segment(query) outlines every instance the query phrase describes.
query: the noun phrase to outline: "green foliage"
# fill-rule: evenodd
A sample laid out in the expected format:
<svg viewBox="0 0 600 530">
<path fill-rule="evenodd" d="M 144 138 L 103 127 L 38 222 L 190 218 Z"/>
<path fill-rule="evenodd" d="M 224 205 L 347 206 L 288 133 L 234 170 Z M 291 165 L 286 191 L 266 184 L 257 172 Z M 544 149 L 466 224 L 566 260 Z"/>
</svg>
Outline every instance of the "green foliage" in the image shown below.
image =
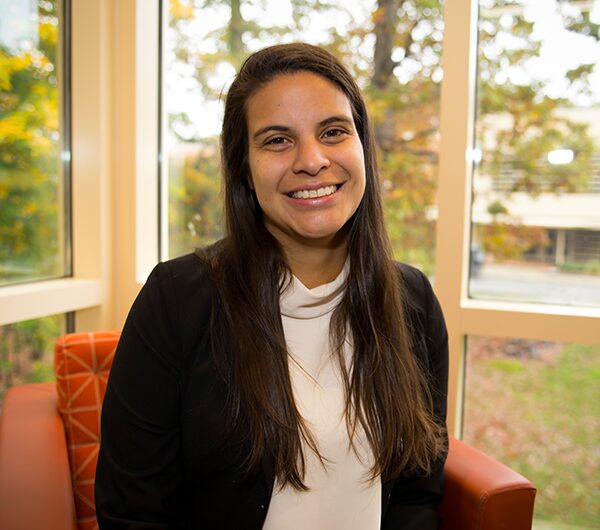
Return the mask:
<svg viewBox="0 0 600 530">
<path fill-rule="evenodd" d="M 193 155 L 183 155 L 179 158 L 171 157 L 169 171 L 169 255 L 179 255 L 198 247 L 207 245 L 223 236 L 223 224 L 220 169 L 216 139 L 211 138 L 195 145 L 199 151 Z"/>
<path fill-rule="evenodd" d="M 384 38 L 376 39 L 374 57 L 364 56 L 359 59 L 371 65 L 365 91 L 378 145 L 378 158 L 384 193 L 384 205 L 388 228 L 396 259 L 417 265 L 429 274 L 434 272 L 435 225 L 432 214 L 437 186 L 437 170 L 439 143 L 439 103 L 441 71 L 441 52 L 443 33 L 442 10 L 440 1 L 427 0 L 423 1 L 380 2 L 372 16 L 373 26 L 371 32 L 378 36 L 385 32 L 385 24 L 390 24 L 394 37 L 389 46 Z M 347 62 L 357 62 L 356 58 L 348 57 Z"/>
<path fill-rule="evenodd" d="M 506 214 L 509 212 L 506 208 L 500 201 L 496 200 L 491 203 L 490 204 L 487 209 L 488 213 L 493 216 L 499 215 L 502 214 Z"/>
<path fill-rule="evenodd" d="M 564 24 L 569 30 L 593 38 L 598 41 L 600 38 L 600 24 L 591 21 L 590 12 L 586 11 L 576 12 L 571 11 L 567 13 L 563 13 Z"/>
<path fill-rule="evenodd" d="M 53 344 L 55 339 L 65 331 L 65 317 L 61 315 L 20 322 L 0 327 L 0 403 L 7 388 L 16 384 L 48 381 L 53 379 Z"/>
<path fill-rule="evenodd" d="M 509 75 L 517 66 L 525 70 L 528 61 L 540 54 L 540 42 L 534 39 L 533 23 L 525 19 L 522 14 L 507 14 L 500 9 L 484 11 L 480 22 L 479 87 L 479 115 L 477 135 L 484 148 L 484 155 L 479 172 L 493 176 L 501 176 L 504 168 L 509 166 L 515 178 L 510 192 L 521 191 L 534 195 L 544 192 L 585 192 L 593 170 L 590 159 L 597 147 L 588 133 L 588 127 L 560 116 L 560 109 L 572 105 L 567 99 L 554 99 L 545 93 L 544 80 L 533 79 L 526 85 L 519 83 Z M 547 153 L 555 149 L 565 149 L 572 148 L 576 154 L 574 162 L 560 166 L 553 166 L 547 163 Z M 592 72 L 594 65 L 581 65 L 567 73 L 567 78 L 574 87 Z M 498 47 L 497 39 L 508 35 L 514 40 L 512 46 Z M 499 119 L 505 122 L 505 126 L 499 126 Z M 519 1 L 510 4 L 519 5 Z"/>
<path fill-rule="evenodd" d="M 559 267 L 562 272 L 573 273 L 577 273 L 595 275 L 600 275 L 600 261 L 596 260 L 590 260 L 592 261 L 580 262 L 566 262 L 562 263 Z"/>
<path fill-rule="evenodd" d="M 501 371 L 507 373 L 513 373 L 522 372 L 524 369 L 523 363 L 518 360 L 510 359 L 499 359 L 490 362 L 490 367 Z"/>
<path fill-rule="evenodd" d="M 56 54 L 58 35 L 55 1 L 38 3 L 37 47 L 12 49 L 0 47 L 0 138 L 0 266 L 0 283 L 33 277 L 46 277 L 60 273 L 60 221 L 63 209 L 59 173 L 60 162 L 59 149 L 59 122 Z"/>
<path fill-rule="evenodd" d="M 540 42 L 535 40 L 533 23 L 524 18 L 519 1 L 502 2 L 487 0 L 482 2 L 481 17 L 479 27 L 479 98 L 477 139 L 484 153 L 478 172 L 494 179 L 502 179 L 510 175 L 509 185 L 505 192 L 508 198 L 512 192 L 523 192 L 534 197 L 542 193 L 585 193 L 594 170 L 591 158 L 599 148 L 590 135 L 588 126 L 568 120 L 561 111 L 573 105 L 569 99 L 551 97 L 545 92 L 545 79 L 532 79 L 526 85 L 510 76 L 516 67 L 527 72 L 527 62 L 540 54 Z M 497 258 L 518 257 L 524 251 L 539 243 L 540 233 L 532 230 L 529 244 L 525 239 L 528 234 L 526 230 L 520 230 L 517 247 L 513 246 L 516 230 L 495 222 L 486 228 L 487 244 L 483 248 Z M 592 93 L 588 77 L 598 65 L 581 64 L 566 73 L 571 98 Z M 598 26 L 592 23 L 586 10 L 581 10 L 578 15 L 563 15 L 564 26 L 567 30 L 598 39 Z M 570 149 L 576 154 L 572 163 L 561 165 L 550 165 L 546 154 L 555 149 Z M 510 36 L 511 46 L 498 46 L 498 40 Z M 501 6 L 517 6 L 511 10 L 504 10 Z"/>
<path fill-rule="evenodd" d="M 46 382 L 54 380 L 54 372 L 53 365 L 49 362 L 40 361 L 34 361 L 31 366 L 31 371 L 24 379 L 24 383 L 37 383 Z"/>
<path fill-rule="evenodd" d="M 37 41 L 34 46 L 26 45 L 14 48 L 0 46 L 0 164 L 0 284 L 5 283 L 54 276 L 61 273 L 61 228 L 58 221 L 63 217 L 62 185 L 59 178 L 60 156 L 59 92 L 57 75 L 58 21 L 55 1 L 37 1 Z M 6 387 L 19 383 L 47 380 L 52 377 L 52 342 L 64 329 L 64 317 L 49 317 L 0 327 L 0 401 Z"/>
<path fill-rule="evenodd" d="M 501 260 L 519 259 L 526 252 L 537 247 L 545 247 L 549 245 L 549 240 L 548 235 L 545 229 L 540 227 L 528 226 L 495 220 L 486 225 L 477 225 L 476 228 L 481 244 L 486 253 L 493 255 L 496 259 Z"/>
</svg>

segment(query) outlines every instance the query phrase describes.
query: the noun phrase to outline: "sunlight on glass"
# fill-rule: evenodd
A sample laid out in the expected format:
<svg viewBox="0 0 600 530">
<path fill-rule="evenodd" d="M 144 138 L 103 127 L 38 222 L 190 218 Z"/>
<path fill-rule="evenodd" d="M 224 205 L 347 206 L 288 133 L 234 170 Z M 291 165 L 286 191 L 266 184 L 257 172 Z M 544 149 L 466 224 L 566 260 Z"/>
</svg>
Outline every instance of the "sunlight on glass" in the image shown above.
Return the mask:
<svg viewBox="0 0 600 530">
<path fill-rule="evenodd" d="M 547 158 L 549 163 L 555 165 L 562 165 L 570 163 L 574 160 L 574 151 L 571 149 L 556 149 L 548 152 Z"/>
<path fill-rule="evenodd" d="M 476 298 L 600 307 L 600 1 L 517 0 L 508 4 L 502 1 L 480 0 L 477 116 L 475 150 L 482 154 L 474 159 L 471 254 L 469 295 Z"/>
</svg>

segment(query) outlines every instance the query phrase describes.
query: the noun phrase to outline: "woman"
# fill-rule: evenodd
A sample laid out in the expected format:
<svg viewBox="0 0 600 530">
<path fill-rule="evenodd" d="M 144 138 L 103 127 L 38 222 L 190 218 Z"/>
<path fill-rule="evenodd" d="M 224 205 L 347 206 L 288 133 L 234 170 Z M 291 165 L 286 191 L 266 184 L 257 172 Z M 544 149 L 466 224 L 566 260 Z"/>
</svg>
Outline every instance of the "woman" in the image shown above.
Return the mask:
<svg viewBox="0 0 600 530">
<path fill-rule="evenodd" d="M 384 226 L 372 133 L 361 93 L 346 69 L 328 51 L 304 44 L 271 46 L 250 56 L 233 82 L 226 99 L 222 141 L 227 228 L 227 237 L 213 246 L 156 266 L 132 307 L 113 364 L 103 408 L 102 441 L 96 479 L 97 514 L 101 528 L 304 529 L 437 529 L 437 506 L 441 500 L 446 441 L 447 335 L 440 307 L 425 276 L 409 266 L 394 264 Z"/>
</svg>

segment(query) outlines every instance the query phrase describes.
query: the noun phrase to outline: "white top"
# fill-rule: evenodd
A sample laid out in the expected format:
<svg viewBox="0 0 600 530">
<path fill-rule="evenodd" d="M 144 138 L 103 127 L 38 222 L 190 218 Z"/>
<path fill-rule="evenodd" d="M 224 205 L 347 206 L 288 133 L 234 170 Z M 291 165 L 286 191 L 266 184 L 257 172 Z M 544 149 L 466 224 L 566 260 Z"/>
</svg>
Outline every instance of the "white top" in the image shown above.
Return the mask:
<svg viewBox="0 0 600 530">
<path fill-rule="evenodd" d="M 289 354 L 289 367 L 293 391 L 296 404 L 316 440 L 321 454 L 325 459 L 325 468 L 310 448 L 304 443 L 303 448 L 306 464 L 305 484 L 311 489 L 306 492 L 301 492 L 288 485 L 282 489 L 276 481 L 263 530 L 374 530 L 380 528 L 381 508 L 381 480 L 368 480 L 373 457 L 363 432 L 357 429 L 354 442 L 357 451 L 351 448 L 344 416 L 344 389 L 336 359 L 331 353 L 329 338 L 329 325 L 332 312 L 341 300 L 347 271 L 347 266 L 333 282 L 309 290 L 295 277 L 280 299 L 283 327 Z M 351 346 L 346 343 L 345 356 L 350 360 Z"/>
</svg>

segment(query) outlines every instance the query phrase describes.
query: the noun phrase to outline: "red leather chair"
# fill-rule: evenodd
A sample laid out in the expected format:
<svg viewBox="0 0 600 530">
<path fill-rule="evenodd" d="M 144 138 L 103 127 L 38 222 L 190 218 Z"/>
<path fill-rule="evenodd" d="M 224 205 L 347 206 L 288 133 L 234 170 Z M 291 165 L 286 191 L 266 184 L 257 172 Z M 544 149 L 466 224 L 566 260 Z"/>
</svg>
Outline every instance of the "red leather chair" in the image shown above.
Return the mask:
<svg viewBox="0 0 600 530">
<path fill-rule="evenodd" d="M 119 332 L 98 332 L 85 334 L 71 334 L 58 338 L 55 349 L 55 365 L 56 383 L 19 385 L 8 390 L 0 417 L 0 530 L 91 530 L 97 528 L 93 495 L 94 477 L 99 444 L 100 411 L 112 358 L 119 338 Z M 445 499 L 440 509 L 444 530 L 531 530 L 536 489 L 527 479 L 492 458 L 452 437 L 446 467 Z"/>
</svg>

